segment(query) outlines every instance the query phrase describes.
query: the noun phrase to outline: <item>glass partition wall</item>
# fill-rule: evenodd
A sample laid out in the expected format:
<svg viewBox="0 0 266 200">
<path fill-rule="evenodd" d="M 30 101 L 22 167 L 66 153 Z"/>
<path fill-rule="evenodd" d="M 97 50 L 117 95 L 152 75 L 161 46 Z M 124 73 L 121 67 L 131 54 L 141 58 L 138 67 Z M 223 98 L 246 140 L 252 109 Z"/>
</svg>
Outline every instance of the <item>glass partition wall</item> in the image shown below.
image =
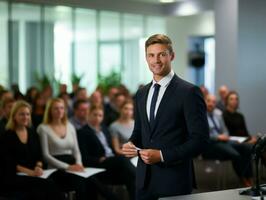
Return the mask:
<svg viewBox="0 0 266 200">
<path fill-rule="evenodd" d="M 68 85 L 69 93 L 71 90 L 71 76 L 74 74 L 79 75 L 83 75 L 81 86 L 86 87 L 90 93 L 96 88 L 99 75 L 105 76 L 114 71 L 121 75 L 122 83 L 128 87 L 131 92 L 135 92 L 139 84 L 146 83 L 151 80 L 151 75 L 146 65 L 144 51 L 144 41 L 150 35 L 156 33 L 166 33 L 165 20 L 163 17 L 142 15 L 81 8 L 74 8 L 63 6 L 50 6 L 33 4 L 13 3 L 12 4 L 7 1 L 0 1 L 0 50 L 1 54 L 0 65 L 1 72 L 0 79 L 0 84 L 8 88 L 13 84 L 18 84 L 22 92 L 25 92 L 28 87 L 38 84 L 38 80 L 42 77 L 46 76 L 54 83 L 63 83 Z"/>
</svg>

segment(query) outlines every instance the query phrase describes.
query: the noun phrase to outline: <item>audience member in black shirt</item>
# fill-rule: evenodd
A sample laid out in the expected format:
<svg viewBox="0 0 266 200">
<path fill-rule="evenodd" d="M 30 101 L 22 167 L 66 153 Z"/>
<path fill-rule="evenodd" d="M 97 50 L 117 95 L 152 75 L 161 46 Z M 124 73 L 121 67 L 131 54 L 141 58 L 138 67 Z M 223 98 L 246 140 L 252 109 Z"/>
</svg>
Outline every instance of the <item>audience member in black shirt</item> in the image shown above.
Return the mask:
<svg viewBox="0 0 266 200">
<path fill-rule="evenodd" d="M 10 112 L 15 101 L 16 100 L 10 97 L 7 98 L 3 99 L 1 106 L 2 112 L 2 117 L 0 121 L 0 135 L 4 133 L 5 131 L 5 127 L 9 117 L 10 113 Z"/>
<path fill-rule="evenodd" d="M 125 95 L 121 93 L 116 93 L 118 94 L 115 94 L 113 102 L 109 102 L 109 103 L 105 105 L 104 112 L 105 114 L 103 122 L 108 128 L 110 124 L 119 118 L 120 107 L 121 107 L 126 100 L 126 96 Z"/>
<path fill-rule="evenodd" d="M 24 101 L 17 101 L 14 105 L 11 111 L 10 117 L 6 126 L 7 131 L 4 134 L 2 140 L 8 161 L 8 162 L 4 164 L 14 169 L 14 173 L 10 175 L 9 179 L 5 179 L 4 185 L 10 190 L 26 192 L 28 194 L 26 199 L 39 200 L 58 200 L 62 199 L 61 194 L 54 183 L 51 179 L 45 179 L 39 178 L 43 173 L 43 169 L 42 156 L 40 144 L 39 139 L 36 133 L 31 129 L 29 127 L 31 123 L 31 108 L 29 104 Z M 17 173 L 22 173 L 27 176 L 17 175 Z"/>
<path fill-rule="evenodd" d="M 250 136 L 248 132 L 248 131 L 244 117 L 244 115 L 237 111 L 237 110 L 239 106 L 239 97 L 237 92 L 233 91 L 231 91 L 227 96 L 225 101 L 226 109 L 223 113 L 223 117 L 225 122 L 225 124 L 228 129 L 230 135 L 232 136 L 236 136 L 249 137 L 248 143 L 255 144 L 257 139 L 256 138 L 255 136 Z"/>
</svg>

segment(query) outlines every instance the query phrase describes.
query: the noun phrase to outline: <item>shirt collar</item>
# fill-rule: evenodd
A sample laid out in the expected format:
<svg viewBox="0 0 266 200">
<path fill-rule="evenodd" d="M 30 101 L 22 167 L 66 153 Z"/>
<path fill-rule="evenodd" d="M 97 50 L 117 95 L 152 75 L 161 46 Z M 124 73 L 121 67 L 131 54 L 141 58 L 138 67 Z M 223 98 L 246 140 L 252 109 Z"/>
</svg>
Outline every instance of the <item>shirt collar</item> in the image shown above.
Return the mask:
<svg viewBox="0 0 266 200">
<path fill-rule="evenodd" d="M 152 84 L 152 88 L 156 83 L 158 84 L 162 87 L 167 87 L 169 84 L 174 75 L 174 71 L 172 69 L 169 73 L 158 82 L 156 82 L 153 78 Z"/>
</svg>

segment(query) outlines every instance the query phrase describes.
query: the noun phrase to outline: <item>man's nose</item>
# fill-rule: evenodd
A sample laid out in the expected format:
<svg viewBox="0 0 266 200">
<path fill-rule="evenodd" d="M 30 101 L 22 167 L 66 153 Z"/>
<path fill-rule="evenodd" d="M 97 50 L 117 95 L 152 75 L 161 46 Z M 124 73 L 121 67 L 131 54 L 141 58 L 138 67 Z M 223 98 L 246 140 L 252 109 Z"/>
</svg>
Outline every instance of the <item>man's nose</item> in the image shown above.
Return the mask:
<svg viewBox="0 0 266 200">
<path fill-rule="evenodd" d="M 157 62 L 161 62 L 160 57 L 160 55 L 158 55 L 155 57 L 156 61 Z"/>
</svg>

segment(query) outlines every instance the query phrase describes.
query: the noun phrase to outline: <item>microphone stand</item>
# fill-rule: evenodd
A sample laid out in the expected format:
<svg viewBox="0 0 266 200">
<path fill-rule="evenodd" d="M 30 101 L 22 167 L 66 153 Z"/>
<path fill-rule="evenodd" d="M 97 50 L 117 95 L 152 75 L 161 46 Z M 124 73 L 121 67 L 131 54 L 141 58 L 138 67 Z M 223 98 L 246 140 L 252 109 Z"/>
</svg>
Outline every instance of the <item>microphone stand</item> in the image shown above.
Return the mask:
<svg viewBox="0 0 266 200">
<path fill-rule="evenodd" d="M 260 184 L 259 175 L 259 162 L 261 155 L 262 152 L 263 154 L 263 151 L 258 151 L 260 152 L 254 152 L 253 158 L 255 161 L 255 174 L 256 172 L 255 181 L 255 185 L 254 185 L 250 188 L 239 192 L 240 195 L 256 196 L 261 196 L 262 200 L 263 198 L 263 196 L 266 195 L 266 190 L 262 188 L 261 188 Z M 263 150 L 265 149 L 264 147 Z"/>
</svg>

